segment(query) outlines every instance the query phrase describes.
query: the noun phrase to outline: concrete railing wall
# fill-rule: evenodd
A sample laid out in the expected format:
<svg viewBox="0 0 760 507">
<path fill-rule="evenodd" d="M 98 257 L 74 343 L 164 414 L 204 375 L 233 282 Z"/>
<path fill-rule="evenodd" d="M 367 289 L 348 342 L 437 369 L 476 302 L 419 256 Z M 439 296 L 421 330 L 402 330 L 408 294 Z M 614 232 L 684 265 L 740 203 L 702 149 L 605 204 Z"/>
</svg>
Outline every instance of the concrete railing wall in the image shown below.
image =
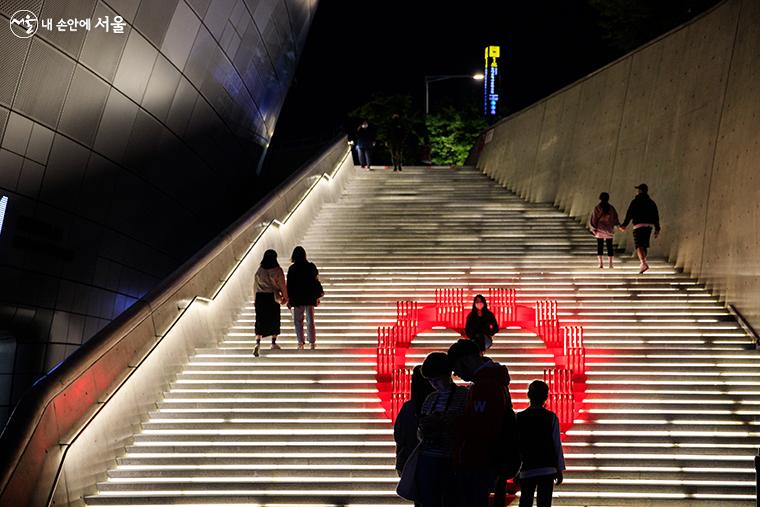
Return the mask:
<svg viewBox="0 0 760 507">
<path fill-rule="evenodd" d="M 760 328 L 760 3 L 756 0 L 727 0 L 698 18 L 520 112 L 503 120 L 484 133 L 477 165 L 485 174 L 532 202 L 550 202 L 585 223 L 601 191 L 607 191 L 622 217 L 638 183 L 646 182 L 661 212 L 663 233 L 653 244 L 653 255 L 663 255 L 699 279 L 742 313 L 756 331 Z M 615 237 L 629 252 L 633 248 L 631 231 Z M 589 255 L 594 256 L 594 246 L 589 240 Z"/>
<path fill-rule="evenodd" d="M 214 343 L 222 338 L 253 291 L 252 279 L 265 249 L 275 247 L 284 262 L 323 204 L 337 200 L 353 168 L 346 139 L 342 138 L 311 163 L 306 166 L 215 239 L 142 300 L 116 319 L 34 386 L 16 409 L 0 439 L 0 505 L 29 506 L 64 505 L 83 506 L 83 495 L 94 493 L 96 482 L 104 479 L 151 409 L 155 405 L 196 348 Z"/>
</svg>

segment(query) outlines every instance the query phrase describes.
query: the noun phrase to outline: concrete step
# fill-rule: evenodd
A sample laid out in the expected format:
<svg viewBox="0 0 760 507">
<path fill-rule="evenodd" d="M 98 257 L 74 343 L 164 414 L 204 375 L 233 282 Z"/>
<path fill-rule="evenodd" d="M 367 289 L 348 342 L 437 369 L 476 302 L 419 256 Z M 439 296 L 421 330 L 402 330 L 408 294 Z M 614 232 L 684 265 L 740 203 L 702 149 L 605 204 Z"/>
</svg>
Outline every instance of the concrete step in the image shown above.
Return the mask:
<svg viewBox="0 0 760 507">
<path fill-rule="evenodd" d="M 232 328 L 196 352 L 163 399 L 151 412 L 96 496 L 85 498 L 87 505 L 406 505 L 395 494 L 395 451 L 390 422 L 381 405 L 375 381 L 376 327 L 394 323 L 396 299 L 431 302 L 437 287 L 463 287 L 474 293 L 486 293 L 489 287 L 515 287 L 521 304 L 532 304 L 538 299 L 557 298 L 561 325 L 584 325 L 589 373 L 576 422 L 563 439 L 568 467 L 565 484 L 555 489 L 554 506 L 733 506 L 754 504 L 753 458 L 760 443 L 760 366 L 754 345 L 719 300 L 703 286 L 662 259 L 651 259 L 649 272 L 638 276 L 638 261 L 625 254 L 618 257 L 616 269 L 597 269 L 592 237 L 577 222 L 551 206 L 526 203 L 472 169 L 411 168 L 401 173 L 356 171 L 340 201 L 324 206 L 301 243 L 318 266 L 326 294 L 317 310 L 317 351 L 296 351 L 292 317 L 285 307 L 281 312 L 280 351 L 270 351 L 264 339 L 261 358 L 252 357 L 255 318 L 252 300 L 245 304 Z M 537 335 L 514 328 L 499 333 L 488 355 L 509 367 L 515 409 L 525 408 L 527 384 L 554 364 L 554 357 Z M 417 335 L 406 357 L 408 366 L 419 364 L 430 351 L 446 349 L 458 336 L 455 331 L 437 329 Z M 464 197 L 474 192 L 483 197 L 477 201 Z"/>
</svg>

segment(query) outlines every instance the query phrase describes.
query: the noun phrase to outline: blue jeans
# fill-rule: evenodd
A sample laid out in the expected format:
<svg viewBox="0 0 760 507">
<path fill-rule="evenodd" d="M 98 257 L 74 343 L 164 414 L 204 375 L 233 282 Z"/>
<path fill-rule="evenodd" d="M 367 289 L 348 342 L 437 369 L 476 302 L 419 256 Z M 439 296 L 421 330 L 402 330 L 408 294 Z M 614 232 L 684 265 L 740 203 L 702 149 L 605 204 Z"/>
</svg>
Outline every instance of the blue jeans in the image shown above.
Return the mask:
<svg viewBox="0 0 760 507">
<path fill-rule="evenodd" d="M 306 321 L 308 337 L 311 344 L 315 343 L 316 337 L 316 332 L 314 318 L 314 306 L 297 306 L 293 307 L 293 314 L 296 334 L 299 346 L 304 344 L 304 316 Z"/>
<path fill-rule="evenodd" d="M 370 153 L 371 149 L 369 146 L 365 146 L 357 145 L 357 150 L 359 162 L 362 167 L 371 165 Z"/>
</svg>

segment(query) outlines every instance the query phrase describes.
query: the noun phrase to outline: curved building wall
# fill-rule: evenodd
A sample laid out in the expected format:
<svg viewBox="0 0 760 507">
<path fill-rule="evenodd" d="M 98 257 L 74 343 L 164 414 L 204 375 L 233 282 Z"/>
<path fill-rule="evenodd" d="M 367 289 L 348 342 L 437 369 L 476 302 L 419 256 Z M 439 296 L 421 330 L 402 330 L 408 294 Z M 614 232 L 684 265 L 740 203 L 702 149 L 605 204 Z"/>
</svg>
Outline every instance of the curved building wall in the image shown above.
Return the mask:
<svg viewBox="0 0 760 507">
<path fill-rule="evenodd" d="M 757 331 L 760 327 L 760 148 L 760 3 L 756 0 L 728 0 L 694 21 L 637 50 L 614 63 L 497 124 L 486 136 L 477 166 L 487 174 L 532 202 L 552 202 L 585 222 L 602 191 L 609 191 L 613 203 L 623 215 L 638 183 L 646 182 L 661 211 L 663 234 L 653 244 L 654 254 L 664 255 L 700 279 L 738 309 Z M 630 251 L 633 247 L 630 231 L 616 238 Z M 590 239 L 588 255 L 593 256 L 593 245 Z"/>
<path fill-rule="evenodd" d="M 140 297 L 252 203 L 257 165 L 270 140 L 316 6 L 316 0 L 0 0 L 0 198 L 7 197 L 0 235 L 0 426 L 18 397 L 40 373 L 51 368 Z M 53 19 L 52 31 L 40 26 L 32 38 L 20 39 L 11 32 L 10 19 L 18 9 L 30 9 L 40 20 Z M 91 19 L 90 30 L 58 31 L 56 24 L 60 19 Z M 122 34 L 95 27 L 97 20 L 121 16 L 126 23 Z"/>
</svg>

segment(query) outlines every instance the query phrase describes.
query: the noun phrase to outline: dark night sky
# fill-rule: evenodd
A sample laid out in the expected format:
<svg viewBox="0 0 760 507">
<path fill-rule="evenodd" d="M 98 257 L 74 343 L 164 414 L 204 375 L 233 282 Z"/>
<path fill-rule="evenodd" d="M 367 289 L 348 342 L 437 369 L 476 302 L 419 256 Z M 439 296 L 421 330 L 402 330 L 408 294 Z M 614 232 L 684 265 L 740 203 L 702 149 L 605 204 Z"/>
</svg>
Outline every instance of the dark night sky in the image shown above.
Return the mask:
<svg viewBox="0 0 760 507">
<path fill-rule="evenodd" d="M 421 107 L 424 96 L 424 76 L 436 74 L 468 74 L 481 70 L 485 45 L 496 44 L 502 46 L 500 106 L 502 114 L 517 111 L 622 55 L 623 51 L 614 48 L 605 40 L 597 12 L 588 7 L 589 0 L 533 0 L 526 2 L 511 0 L 461 0 L 457 2 L 422 0 L 321 0 L 293 83 L 279 119 L 264 171 L 270 174 L 283 170 L 283 154 L 308 149 L 310 145 L 338 133 L 344 125 L 348 112 L 367 101 L 374 94 L 411 94 Z M 431 111 L 453 97 L 455 104 L 471 101 L 479 105 L 482 97 L 480 83 L 462 79 L 431 84 Z M 707 2 L 711 0 L 671 0 L 675 3 Z"/>
</svg>

